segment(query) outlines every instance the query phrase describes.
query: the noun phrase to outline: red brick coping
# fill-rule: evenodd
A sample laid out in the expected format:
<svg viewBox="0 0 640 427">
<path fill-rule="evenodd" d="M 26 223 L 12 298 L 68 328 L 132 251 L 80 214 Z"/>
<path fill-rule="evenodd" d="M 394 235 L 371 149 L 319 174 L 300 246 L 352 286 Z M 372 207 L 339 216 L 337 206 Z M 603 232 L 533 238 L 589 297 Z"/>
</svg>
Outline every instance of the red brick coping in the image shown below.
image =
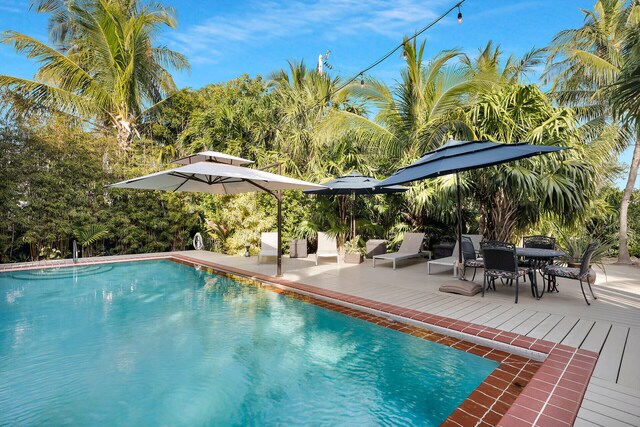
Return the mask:
<svg viewBox="0 0 640 427">
<path fill-rule="evenodd" d="M 443 424 L 449 426 L 571 426 L 575 420 L 598 357 L 597 353 L 520 335 L 492 328 L 400 307 L 321 288 L 218 264 L 182 255 L 172 254 L 132 256 L 81 262 L 77 264 L 71 262 L 45 263 L 0 266 L 0 272 L 42 268 L 159 259 L 168 259 L 192 265 L 212 268 L 217 272 L 225 273 L 258 282 L 269 290 L 286 294 L 339 312 L 488 358 L 500 363 L 499 367 L 459 406 Z M 320 299 L 299 294 L 295 290 L 380 312 L 470 335 L 545 354 L 546 358 L 541 364 L 523 357 L 458 339 L 354 309 Z"/>
</svg>

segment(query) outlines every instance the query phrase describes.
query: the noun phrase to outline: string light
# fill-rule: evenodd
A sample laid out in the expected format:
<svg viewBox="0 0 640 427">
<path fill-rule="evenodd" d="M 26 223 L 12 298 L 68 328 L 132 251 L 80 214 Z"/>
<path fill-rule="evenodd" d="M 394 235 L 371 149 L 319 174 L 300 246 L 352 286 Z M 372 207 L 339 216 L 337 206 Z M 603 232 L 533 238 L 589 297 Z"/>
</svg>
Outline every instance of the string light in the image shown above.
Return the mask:
<svg viewBox="0 0 640 427">
<path fill-rule="evenodd" d="M 360 86 L 363 87 L 365 86 L 365 83 L 364 78 L 362 74 L 360 74 L 361 79 L 360 82 Z"/>
<path fill-rule="evenodd" d="M 407 43 L 403 42 L 403 51 L 402 55 L 404 60 L 407 60 L 408 54 L 406 48 L 406 44 Z"/>
<path fill-rule="evenodd" d="M 450 8 L 427 25 L 419 30 L 415 32 L 413 36 L 408 38 L 379 59 L 367 67 L 356 74 L 329 94 L 330 97 L 339 92 L 354 82 L 365 73 L 372 69 L 390 57 L 400 49 L 404 47 L 406 43 L 415 39 L 420 35 L 435 25 L 453 11 L 457 8 L 459 11 L 458 18 L 460 23 L 462 19 L 462 15 L 460 11 L 460 6 L 467 0 L 462 0 L 450 7 Z"/>
</svg>

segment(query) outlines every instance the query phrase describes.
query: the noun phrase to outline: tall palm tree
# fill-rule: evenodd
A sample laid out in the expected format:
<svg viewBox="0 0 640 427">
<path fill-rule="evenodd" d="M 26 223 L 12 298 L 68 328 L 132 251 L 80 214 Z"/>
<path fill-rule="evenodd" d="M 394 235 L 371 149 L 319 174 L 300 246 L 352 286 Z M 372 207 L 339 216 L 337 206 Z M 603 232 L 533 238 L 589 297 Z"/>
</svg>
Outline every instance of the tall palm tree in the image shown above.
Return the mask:
<svg viewBox="0 0 640 427">
<path fill-rule="evenodd" d="M 557 34 L 551 44 L 547 67 L 544 76 L 547 81 L 553 82 L 552 91 L 562 105 L 575 107 L 583 124 L 585 135 L 594 137 L 610 125 L 615 108 L 612 100 L 610 88 L 625 71 L 624 53 L 622 48 L 629 31 L 630 26 L 637 22 L 638 5 L 624 0 L 598 0 L 592 11 L 585 11 L 584 25 L 578 29 L 566 30 Z M 631 263 L 628 247 L 627 216 L 629 202 L 631 197 L 640 160 L 639 130 L 637 121 L 626 121 L 620 124 L 617 140 L 617 150 L 620 151 L 630 144 L 635 143 L 634 157 L 630 169 L 627 184 L 623 193 L 620 211 L 619 244 L 618 263 Z"/>
<path fill-rule="evenodd" d="M 66 2 L 42 1 L 39 10 L 52 12 L 50 30 L 55 48 L 26 35 L 6 30 L 0 37 L 0 42 L 13 46 L 17 52 L 41 64 L 38 72 L 33 80 L 4 75 L 0 75 L 0 88 L 7 88 L 36 104 L 82 118 L 97 127 L 116 129 L 118 145 L 124 150 L 129 147 L 136 133 L 138 123 L 177 88 L 167 68 L 182 70 L 189 67 L 186 57 L 163 46 L 153 46 L 163 25 L 174 29 L 176 22 L 173 11 L 161 5 L 140 5 L 135 1 L 79 0 Z"/>
</svg>

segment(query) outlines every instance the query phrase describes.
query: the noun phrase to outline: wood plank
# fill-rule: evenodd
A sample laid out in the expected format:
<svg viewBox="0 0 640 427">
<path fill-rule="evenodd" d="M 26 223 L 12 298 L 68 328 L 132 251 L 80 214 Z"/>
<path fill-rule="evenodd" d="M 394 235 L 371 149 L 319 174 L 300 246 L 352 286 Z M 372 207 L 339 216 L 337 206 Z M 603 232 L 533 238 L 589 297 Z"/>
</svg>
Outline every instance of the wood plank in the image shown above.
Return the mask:
<svg viewBox="0 0 640 427">
<path fill-rule="evenodd" d="M 533 310 L 523 310 L 515 316 L 499 325 L 498 328 L 507 331 L 511 331 L 518 326 L 524 322 L 526 322 L 537 313 Z"/>
<path fill-rule="evenodd" d="M 608 407 L 612 410 L 619 412 L 622 412 L 636 419 L 639 426 L 640 424 L 640 408 L 632 402 L 617 398 L 617 394 L 609 394 L 608 389 L 596 387 L 590 387 L 585 394 L 584 399 L 599 403 Z"/>
<path fill-rule="evenodd" d="M 589 387 L 595 387 L 594 391 L 612 396 L 613 397 L 622 401 L 630 402 L 640 409 L 640 391 L 632 389 L 623 385 L 614 383 L 597 377 L 592 377 L 590 381 Z M 605 390 L 603 392 L 599 390 Z"/>
<path fill-rule="evenodd" d="M 501 306 L 495 304 L 489 303 L 483 303 L 484 305 L 478 309 L 465 315 L 460 317 L 459 320 L 467 321 L 476 323 L 475 320 L 489 312 L 490 312 Z"/>
<path fill-rule="evenodd" d="M 629 330 L 629 327 L 614 325 L 611 329 L 594 370 L 594 376 L 613 382 L 617 382 L 620 366 L 625 344 Z"/>
<path fill-rule="evenodd" d="M 550 316 L 548 313 L 538 312 L 524 322 L 519 325 L 511 330 L 512 332 L 523 335 L 527 335 L 542 322 L 548 317 Z"/>
<path fill-rule="evenodd" d="M 516 306 L 512 306 L 511 308 L 503 313 L 488 320 L 483 324 L 487 326 L 496 328 L 500 325 L 522 312 L 524 309 L 520 307 Z"/>
<path fill-rule="evenodd" d="M 565 316 L 550 332 L 543 337 L 543 339 L 554 342 L 558 343 L 562 341 L 569 333 L 575 326 L 578 322 L 579 318 L 571 316 Z"/>
<path fill-rule="evenodd" d="M 561 341 L 562 344 L 574 347 L 579 347 L 582 343 L 592 328 L 595 322 L 588 320 L 580 319 L 578 323 L 574 327 L 565 338 L 565 339 Z"/>
<path fill-rule="evenodd" d="M 541 339 L 546 335 L 563 320 L 565 316 L 557 314 L 551 314 L 533 329 L 527 333 L 527 336 L 534 338 Z"/>
<path fill-rule="evenodd" d="M 610 323 L 604 322 L 596 322 L 594 326 L 581 345 L 580 348 L 598 353 L 600 353 L 612 326 Z"/>
<path fill-rule="evenodd" d="M 574 423 L 574 427 L 604 427 L 599 424 L 597 424 L 591 421 L 585 420 L 587 419 L 580 418 L 580 413 L 579 413 L 577 418 Z"/>
<path fill-rule="evenodd" d="M 640 369 L 639 365 L 640 359 L 640 329 L 634 328 L 630 328 L 623 356 L 618 379 L 618 383 L 636 390 L 640 390 Z"/>
<path fill-rule="evenodd" d="M 452 317 L 458 319 L 469 314 L 477 311 L 482 308 L 487 307 L 487 304 L 482 302 L 477 302 L 477 301 L 470 305 L 462 308 L 456 311 L 452 311 L 451 314 Z"/>
<path fill-rule="evenodd" d="M 628 425 L 635 426 L 640 425 L 640 416 L 634 415 L 608 406 L 596 401 L 584 399 L 582 403 L 582 408 L 586 409 L 607 417 L 608 418 Z M 616 423 L 612 423 L 607 425 L 612 425 Z"/>
<path fill-rule="evenodd" d="M 626 423 L 613 419 L 606 415 L 596 412 L 591 409 L 582 406 L 579 411 L 578 418 L 584 419 L 594 424 L 604 427 L 628 427 L 633 425 Z"/>
<path fill-rule="evenodd" d="M 472 300 L 465 301 L 460 301 L 455 305 L 447 308 L 447 309 L 437 312 L 433 312 L 440 315 L 451 318 L 456 318 L 455 313 L 456 313 L 465 308 L 476 304 L 476 302 Z"/>
<path fill-rule="evenodd" d="M 485 322 L 489 321 L 497 316 L 501 315 L 506 312 L 513 308 L 510 306 L 496 305 L 494 309 L 478 317 L 471 322 L 483 325 L 485 325 Z"/>
</svg>

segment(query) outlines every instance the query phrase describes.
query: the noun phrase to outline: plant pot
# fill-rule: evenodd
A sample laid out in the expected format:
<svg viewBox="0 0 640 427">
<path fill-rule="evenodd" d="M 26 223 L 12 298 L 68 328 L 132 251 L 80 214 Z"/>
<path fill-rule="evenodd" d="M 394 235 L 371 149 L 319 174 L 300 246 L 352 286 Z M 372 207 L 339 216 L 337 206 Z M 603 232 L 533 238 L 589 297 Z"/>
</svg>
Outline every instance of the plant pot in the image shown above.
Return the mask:
<svg viewBox="0 0 640 427">
<path fill-rule="evenodd" d="M 345 253 L 344 258 L 345 263 L 355 264 L 359 264 L 363 262 L 363 257 L 361 254 L 357 253 Z"/>
</svg>

